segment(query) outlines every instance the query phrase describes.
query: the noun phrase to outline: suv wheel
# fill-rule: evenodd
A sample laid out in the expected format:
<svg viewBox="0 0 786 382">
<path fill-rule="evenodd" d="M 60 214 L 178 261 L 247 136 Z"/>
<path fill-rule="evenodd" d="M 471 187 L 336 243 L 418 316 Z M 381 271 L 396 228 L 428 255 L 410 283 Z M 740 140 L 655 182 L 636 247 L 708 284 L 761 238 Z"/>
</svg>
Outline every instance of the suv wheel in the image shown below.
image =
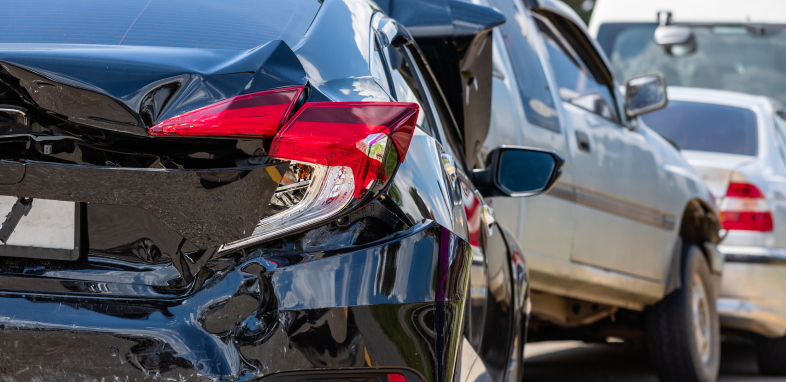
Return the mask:
<svg viewBox="0 0 786 382">
<path fill-rule="evenodd" d="M 685 245 L 682 254 L 682 264 L 681 287 L 653 306 L 648 313 L 647 335 L 652 361 L 661 382 L 714 382 L 718 377 L 720 352 L 720 336 L 719 321 L 716 309 L 716 293 L 714 289 L 708 264 L 699 248 L 694 245 Z"/>
<path fill-rule="evenodd" d="M 757 359 L 760 373 L 764 375 L 779 376 L 786 376 L 786 337 L 782 337 L 773 339 L 765 338 L 759 340 L 757 348 Z"/>
</svg>

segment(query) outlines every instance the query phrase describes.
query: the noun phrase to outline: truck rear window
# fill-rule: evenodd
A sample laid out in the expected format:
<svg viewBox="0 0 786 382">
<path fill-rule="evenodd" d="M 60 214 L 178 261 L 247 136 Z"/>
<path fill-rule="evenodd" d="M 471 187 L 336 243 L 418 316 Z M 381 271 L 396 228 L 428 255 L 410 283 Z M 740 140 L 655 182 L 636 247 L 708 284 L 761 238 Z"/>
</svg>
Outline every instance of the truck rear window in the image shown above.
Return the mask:
<svg viewBox="0 0 786 382">
<path fill-rule="evenodd" d="M 2 7 L 4 16 L 0 28 L 0 43 L 86 44 L 184 47 L 210 49 L 249 49 L 274 40 L 283 40 L 292 47 L 303 37 L 322 3 L 318 0 L 70 0 L 3 0 Z"/>
<path fill-rule="evenodd" d="M 676 143 L 681 150 L 688 150 L 755 156 L 757 152 L 757 128 L 756 115 L 752 110 L 736 107 L 699 102 L 677 101 L 669 101 L 669 107 L 643 115 L 641 118 L 647 126 Z"/>
</svg>

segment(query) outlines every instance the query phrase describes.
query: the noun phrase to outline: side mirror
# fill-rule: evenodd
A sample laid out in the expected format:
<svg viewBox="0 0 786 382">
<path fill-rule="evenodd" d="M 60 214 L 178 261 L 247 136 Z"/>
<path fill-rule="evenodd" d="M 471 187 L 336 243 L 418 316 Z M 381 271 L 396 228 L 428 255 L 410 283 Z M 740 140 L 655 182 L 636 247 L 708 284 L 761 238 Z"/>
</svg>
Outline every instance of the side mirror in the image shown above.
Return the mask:
<svg viewBox="0 0 786 382">
<path fill-rule="evenodd" d="M 660 73 L 654 73 L 628 79 L 625 84 L 625 108 L 627 116 L 633 118 L 639 115 L 647 113 L 665 107 L 668 102 L 666 91 L 666 82 L 664 76 Z"/>
<path fill-rule="evenodd" d="M 681 25 L 671 25 L 671 12 L 659 12 L 658 17 L 660 25 L 656 30 L 654 34 L 654 41 L 659 45 L 663 46 L 667 54 L 675 56 L 684 56 L 695 52 L 697 48 L 694 36 L 690 27 Z"/>
<path fill-rule="evenodd" d="M 540 194 L 549 190 L 555 183 L 561 174 L 565 159 L 553 151 L 522 147 L 510 146 L 502 146 L 493 150 L 488 157 L 486 168 L 482 170 L 473 170 L 473 182 L 483 196 L 531 196 Z"/>
<path fill-rule="evenodd" d="M 659 26 L 655 31 L 654 38 L 656 44 L 663 46 L 667 54 L 679 57 L 688 55 L 695 52 L 697 49 L 697 45 L 694 36 L 690 27 L 673 25 Z"/>
</svg>

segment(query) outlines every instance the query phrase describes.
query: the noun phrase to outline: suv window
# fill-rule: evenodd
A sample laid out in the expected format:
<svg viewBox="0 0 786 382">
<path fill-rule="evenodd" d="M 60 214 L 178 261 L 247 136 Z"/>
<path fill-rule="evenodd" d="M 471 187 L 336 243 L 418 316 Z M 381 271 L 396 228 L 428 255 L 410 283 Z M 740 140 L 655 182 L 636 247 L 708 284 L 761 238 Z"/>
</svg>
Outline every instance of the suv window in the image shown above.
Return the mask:
<svg viewBox="0 0 786 382">
<path fill-rule="evenodd" d="M 666 108 L 658 110 L 645 114 L 640 117 L 648 127 L 660 134 L 672 140 L 681 150 L 689 150 L 744 155 L 755 156 L 757 152 L 757 124 L 756 115 L 752 110 L 730 106 L 699 102 L 680 101 L 672 100 Z"/>
<path fill-rule="evenodd" d="M 504 14 L 513 15 L 517 17 L 509 17 L 506 23 L 498 27 L 503 36 L 515 75 L 518 87 L 525 111 L 526 117 L 529 123 L 560 133 L 560 128 L 554 100 L 551 93 L 545 72 L 538 55 L 533 46 L 532 37 L 529 32 L 529 21 L 518 9 L 513 0 L 496 0 L 492 3 Z"/>
<path fill-rule="evenodd" d="M 221 2 L 210 0 L 173 0 L 161 1 L 139 0 L 107 1 L 85 0 L 4 0 L 1 5 L 5 16 L 0 24 L 0 43 L 26 43 L 124 45 L 176 47 L 215 49 L 250 49 L 274 40 L 283 40 L 290 46 L 295 46 L 304 35 L 322 4 L 320 0 L 233 0 Z"/>
<path fill-rule="evenodd" d="M 535 19 L 548 51 L 550 62 L 555 72 L 559 90 L 560 97 L 564 100 L 614 122 L 619 122 L 614 106 L 615 104 L 609 87 L 595 79 L 587 65 L 550 21 L 535 14 Z"/>
</svg>

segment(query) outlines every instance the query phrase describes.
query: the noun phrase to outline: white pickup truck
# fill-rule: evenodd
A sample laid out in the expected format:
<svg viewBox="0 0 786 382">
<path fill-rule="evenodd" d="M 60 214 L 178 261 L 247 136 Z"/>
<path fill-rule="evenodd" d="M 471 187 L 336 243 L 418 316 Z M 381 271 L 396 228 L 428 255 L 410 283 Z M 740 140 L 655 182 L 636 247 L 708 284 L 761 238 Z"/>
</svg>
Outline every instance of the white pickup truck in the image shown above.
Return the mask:
<svg viewBox="0 0 786 382">
<path fill-rule="evenodd" d="M 713 381 L 718 377 L 720 333 L 715 304 L 723 259 L 715 245 L 719 242 L 719 222 L 715 201 L 701 179 L 672 144 L 636 120 L 639 115 L 661 108 L 667 103 L 663 78 L 660 74 L 650 74 L 627 80 L 625 97 L 618 89 L 618 83 L 603 52 L 576 14 L 565 3 L 549 0 L 488 0 L 507 17 L 507 23 L 495 29 L 492 131 L 485 145 L 486 152 L 504 144 L 552 149 L 567 159 L 561 178 L 548 194 L 527 200 L 493 199 L 497 219 L 514 228 L 529 266 L 532 295 L 532 318 L 528 340 L 577 339 L 587 341 L 606 341 L 610 338 L 647 342 L 661 381 Z"/>
</svg>

